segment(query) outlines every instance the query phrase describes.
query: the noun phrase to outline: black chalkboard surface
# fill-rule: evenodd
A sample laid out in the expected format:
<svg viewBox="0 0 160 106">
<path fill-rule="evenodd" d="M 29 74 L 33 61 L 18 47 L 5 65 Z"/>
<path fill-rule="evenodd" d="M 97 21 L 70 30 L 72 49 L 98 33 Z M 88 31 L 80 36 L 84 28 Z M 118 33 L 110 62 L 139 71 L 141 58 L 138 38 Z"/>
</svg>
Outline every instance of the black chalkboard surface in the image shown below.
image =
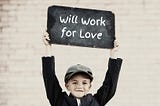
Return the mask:
<svg viewBox="0 0 160 106">
<path fill-rule="evenodd" d="M 114 14 L 110 11 L 106 11 L 90 9 L 78 8 L 69 7 L 61 6 L 50 6 L 49 8 L 48 6 L 47 26 L 47 31 L 49 34 L 51 41 L 51 43 L 67 45 L 71 45 L 87 47 L 104 48 L 113 48 L 113 43 L 115 39 L 115 19 Z"/>
</svg>

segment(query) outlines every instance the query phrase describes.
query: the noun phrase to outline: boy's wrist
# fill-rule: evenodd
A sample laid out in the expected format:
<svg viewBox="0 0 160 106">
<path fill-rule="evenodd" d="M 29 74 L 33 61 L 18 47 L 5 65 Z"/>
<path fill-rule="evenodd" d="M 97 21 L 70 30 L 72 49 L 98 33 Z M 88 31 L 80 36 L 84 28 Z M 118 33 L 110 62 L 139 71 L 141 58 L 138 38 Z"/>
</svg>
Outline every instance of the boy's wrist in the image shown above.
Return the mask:
<svg viewBox="0 0 160 106">
<path fill-rule="evenodd" d="M 46 47 L 45 54 L 47 56 L 51 56 L 51 45 L 47 45 Z"/>
<path fill-rule="evenodd" d="M 110 51 L 110 58 L 115 59 L 117 59 L 117 53 L 111 53 Z"/>
<path fill-rule="evenodd" d="M 118 57 L 118 48 L 112 48 L 114 49 L 110 49 L 110 58 L 115 59 L 119 58 Z"/>
</svg>

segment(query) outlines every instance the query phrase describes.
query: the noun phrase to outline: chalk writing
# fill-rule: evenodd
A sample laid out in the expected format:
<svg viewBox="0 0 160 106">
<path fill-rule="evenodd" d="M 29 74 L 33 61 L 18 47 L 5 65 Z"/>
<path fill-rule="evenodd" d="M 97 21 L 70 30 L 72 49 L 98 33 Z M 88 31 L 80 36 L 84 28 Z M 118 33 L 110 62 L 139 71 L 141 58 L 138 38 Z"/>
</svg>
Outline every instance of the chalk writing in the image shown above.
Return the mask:
<svg viewBox="0 0 160 106">
<path fill-rule="evenodd" d="M 70 37 L 74 37 L 76 32 L 78 31 L 73 30 L 75 31 L 67 30 L 67 27 L 63 27 L 61 37 L 62 38 L 65 36 Z"/>
<path fill-rule="evenodd" d="M 88 32 L 83 32 L 83 30 L 81 29 L 79 29 L 79 32 L 77 30 L 70 30 L 66 28 L 68 27 L 63 27 L 61 31 L 61 33 L 62 31 L 61 38 L 66 37 L 75 37 L 76 33 L 78 32 L 79 34 L 79 37 L 83 39 L 86 39 L 84 38 L 89 39 L 87 38 L 96 39 L 102 39 L 102 35 L 104 34 L 97 32 L 95 32 L 95 33 L 87 31 Z M 106 22 L 105 24 L 106 21 L 102 18 L 104 17 L 101 17 L 98 19 L 91 18 L 85 19 L 83 17 L 79 19 L 82 21 L 79 21 L 82 25 L 84 25 L 89 26 L 87 25 L 96 26 L 106 26 Z M 78 20 L 78 16 L 74 15 L 69 15 L 67 16 L 62 18 L 62 16 L 59 17 L 59 19 L 60 23 L 65 24 L 71 23 L 76 24 L 78 24 Z"/>
<path fill-rule="evenodd" d="M 102 37 L 102 33 L 97 33 L 87 32 L 83 34 L 81 33 L 83 33 L 81 28 L 80 33 L 80 38 L 87 38 L 88 39 L 89 38 L 94 39 L 95 38 L 100 40 Z"/>
<path fill-rule="evenodd" d="M 74 16 L 70 15 L 68 16 L 67 16 L 64 18 L 63 19 L 60 15 L 60 19 L 59 17 L 61 23 L 78 23 L 77 20 L 78 16 L 72 15 Z"/>
<path fill-rule="evenodd" d="M 100 19 L 89 18 L 86 20 L 83 18 L 81 18 L 81 23 L 84 25 L 89 25 L 94 26 L 92 25 L 101 26 L 106 26 L 105 21 L 102 16 Z"/>
</svg>

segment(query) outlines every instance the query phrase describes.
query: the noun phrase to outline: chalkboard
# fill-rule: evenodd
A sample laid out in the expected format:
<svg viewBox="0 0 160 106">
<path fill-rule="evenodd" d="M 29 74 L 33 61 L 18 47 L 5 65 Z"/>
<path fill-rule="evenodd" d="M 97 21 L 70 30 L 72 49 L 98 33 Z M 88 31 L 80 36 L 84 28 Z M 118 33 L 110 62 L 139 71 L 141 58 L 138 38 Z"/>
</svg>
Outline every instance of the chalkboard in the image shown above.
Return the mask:
<svg viewBox="0 0 160 106">
<path fill-rule="evenodd" d="M 110 11 L 98 10 L 91 9 L 77 8 L 61 6 L 53 5 L 55 6 L 52 6 L 48 7 L 47 26 L 47 31 L 49 34 L 51 41 L 51 43 L 58 44 L 67 45 L 71 45 L 87 47 L 104 48 L 113 48 L 113 43 L 115 39 L 115 18 L 114 14 Z"/>
</svg>

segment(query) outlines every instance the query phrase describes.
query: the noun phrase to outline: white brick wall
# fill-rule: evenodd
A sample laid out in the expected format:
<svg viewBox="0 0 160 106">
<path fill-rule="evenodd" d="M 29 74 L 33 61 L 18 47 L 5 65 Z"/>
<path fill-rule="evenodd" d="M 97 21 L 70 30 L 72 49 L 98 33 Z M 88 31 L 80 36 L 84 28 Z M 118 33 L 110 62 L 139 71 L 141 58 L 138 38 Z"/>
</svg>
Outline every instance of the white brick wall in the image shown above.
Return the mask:
<svg viewBox="0 0 160 106">
<path fill-rule="evenodd" d="M 124 60 L 116 94 L 113 99 L 109 102 L 107 106 L 156 106 L 160 105 L 160 86 L 159 82 L 160 68 L 159 69 L 160 61 L 160 42 L 159 44 L 160 36 L 157 34 L 160 34 L 160 13 L 159 0 L 107 0 L 75 0 L 1 0 L 0 3 L 0 70 L 0 106 L 50 106 L 46 98 L 45 93 L 41 71 L 41 58 L 44 54 L 44 46 L 41 40 L 42 33 L 46 28 L 46 21 L 47 7 L 54 4 L 78 7 L 101 9 L 114 11 L 116 18 L 116 36 L 120 43 L 119 57 L 120 55 Z M 63 78 L 65 70 L 71 65 L 77 63 L 82 63 L 88 65 L 93 69 L 95 76 L 92 92 L 95 92 L 103 80 L 104 74 L 107 67 L 108 50 L 61 46 L 54 45 L 53 51 L 56 58 L 56 64 L 57 74 L 63 88 Z"/>
</svg>

